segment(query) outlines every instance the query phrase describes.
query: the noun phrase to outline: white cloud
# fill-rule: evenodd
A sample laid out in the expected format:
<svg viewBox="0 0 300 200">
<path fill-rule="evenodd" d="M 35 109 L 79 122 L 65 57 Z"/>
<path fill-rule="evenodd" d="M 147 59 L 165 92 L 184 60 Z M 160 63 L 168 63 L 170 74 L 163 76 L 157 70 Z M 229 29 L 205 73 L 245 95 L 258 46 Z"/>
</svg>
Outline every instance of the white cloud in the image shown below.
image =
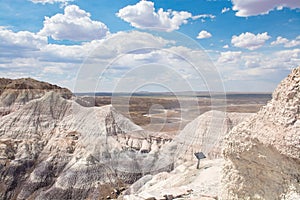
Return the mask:
<svg viewBox="0 0 300 200">
<path fill-rule="evenodd" d="M 220 63 L 237 63 L 239 60 L 241 56 L 242 52 L 240 51 L 228 51 L 226 52 L 221 52 L 220 57 L 219 57 L 217 62 Z"/>
<path fill-rule="evenodd" d="M 213 19 L 217 16 L 210 14 L 199 14 L 201 15 L 192 16 L 191 18 L 194 20 L 196 20 L 200 18 L 203 19 L 208 18 Z"/>
<path fill-rule="evenodd" d="M 75 1 L 73 0 L 29 0 L 32 2 L 36 4 L 39 3 L 44 4 L 42 5 L 49 4 L 60 3 L 61 7 L 67 6 L 69 2 Z"/>
<path fill-rule="evenodd" d="M 181 25 L 187 23 L 189 18 L 192 18 L 192 14 L 188 12 L 184 11 L 175 11 L 169 10 L 165 11 L 161 8 L 156 12 L 154 7 L 154 3 L 150 1 L 141 1 L 134 5 L 129 5 L 119 10 L 119 11 L 116 15 L 125 21 L 131 24 L 131 26 L 142 29 L 158 30 L 170 32 L 176 30 L 178 30 Z"/>
<path fill-rule="evenodd" d="M 288 48 L 291 47 L 295 47 L 300 45 L 300 39 L 295 39 L 297 40 L 293 40 L 289 41 L 287 44 L 283 45 Z"/>
<path fill-rule="evenodd" d="M 162 48 L 168 44 L 174 44 L 174 41 L 172 41 L 166 40 L 161 37 L 152 35 L 152 34 L 144 32 L 136 31 L 132 31 L 130 32 L 119 32 L 107 38 L 106 44 L 110 49 L 114 49 L 114 51 L 118 50 L 118 53 L 128 53 L 128 51 L 133 51 L 137 49 L 143 49 Z"/>
<path fill-rule="evenodd" d="M 60 67 L 48 66 L 50 67 L 45 67 L 43 70 L 44 73 L 56 74 L 60 75 L 64 74 L 64 73 L 63 69 L 59 68 Z"/>
<path fill-rule="evenodd" d="M 232 0 L 233 6 L 232 10 L 237 11 L 236 16 L 243 17 L 244 17 L 267 14 L 272 10 L 277 9 L 282 9 L 283 7 L 292 8 L 290 9 L 300 8 L 300 1 L 298 0 L 262 0 L 258 1 L 254 0 Z"/>
<path fill-rule="evenodd" d="M 255 52 L 252 53 L 246 53 L 242 54 L 241 59 L 245 68 L 258 68 L 263 67 L 261 68 L 268 67 L 263 65 L 266 65 L 266 61 L 264 60 L 263 55 Z"/>
<path fill-rule="evenodd" d="M 254 50 L 259 48 L 263 46 L 264 45 L 266 40 L 270 39 L 270 37 L 267 32 L 261 33 L 260 33 L 256 35 L 252 33 L 246 32 L 247 33 L 243 33 L 238 36 L 234 35 L 235 36 L 232 36 L 231 42 L 234 46 L 242 48 L 245 48 L 250 50 Z"/>
<path fill-rule="evenodd" d="M 283 10 L 283 6 L 279 6 L 275 9 L 278 10 Z"/>
<path fill-rule="evenodd" d="M 274 45 L 285 44 L 289 42 L 289 40 L 280 36 L 279 35 L 276 39 L 276 41 L 271 42 L 271 45 Z"/>
<path fill-rule="evenodd" d="M 212 82 L 217 79 L 210 78 L 218 76 L 218 71 L 212 68 L 210 57 L 202 50 L 190 48 L 182 46 L 177 46 L 176 43 L 148 33 L 138 31 L 124 32 L 120 32 L 109 35 L 103 39 L 86 42 L 76 45 L 47 44 L 47 37 L 38 35 L 30 32 L 14 32 L 2 27 L 0 30 L 0 69 L 0 75 L 13 78 L 20 77 L 32 77 L 69 87 L 70 89 L 74 89 L 74 83 L 79 86 L 82 82 L 82 90 L 89 89 L 93 89 L 102 71 L 108 66 L 112 67 L 105 72 L 108 72 L 104 82 L 100 89 L 113 90 L 119 79 L 128 80 L 128 86 L 133 86 L 146 80 L 150 80 L 156 83 L 163 83 L 168 86 L 173 87 L 179 90 L 188 88 L 176 83 L 183 80 L 190 83 L 194 87 L 198 89 L 207 89 L 203 83 L 203 79 Z M 299 65 L 300 61 L 300 49 L 288 49 L 281 51 L 277 51 L 274 47 L 274 52 L 224 51 L 226 52 L 207 51 L 214 60 L 228 89 L 241 90 L 247 90 L 249 85 L 250 91 L 272 89 L 288 72 L 291 68 Z M 193 66 L 200 68 L 202 78 L 199 82 L 199 75 Z M 79 69 L 86 70 L 80 74 L 79 80 L 75 78 Z M 137 72 L 127 76 L 127 73 L 134 72 L 135 69 L 142 69 Z M 88 55 L 89 57 L 82 66 L 83 62 Z M 172 79 L 173 74 L 178 77 Z M 84 80 L 89 78 L 90 82 Z"/>
<path fill-rule="evenodd" d="M 299 66 L 300 58 L 300 49 L 295 49 L 287 50 L 283 50 L 271 52 L 260 52 L 262 53 L 254 52 L 249 52 L 233 51 L 221 52 L 215 59 L 217 65 L 222 66 L 229 66 L 229 64 L 233 64 L 234 67 L 231 69 L 234 71 L 243 68 L 256 68 L 271 69 L 286 70 L 295 67 Z"/>
<path fill-rule="evenodd" d="M 290 50 L 285 50 L 279 51 L 274 53 L 275 63 L 274 61 L 274 66 L 278 66 L 280 62 L 281 63 L 286 63 L 286 65 L 284 66 L 290 67 L 294 66 L 295 67 L 299 66 L 300 58 L 300 49 L 296 49 L 298 48 Z"/>
<path fill-rule="evenodd" d="M 174 44 L 174 41 L 170 41 L 148 33 L 136 31 L 126 32 L 120 32 L 110 35 L 103 39 L 90 41 L 75 45 L 47 44 L 47 37 L 28 32 L 14 32 L 1 27 L 0 32 L 0 69 L 6 77 L 35 77 L 44 80 L 51 80 L 56 83 L 62 83 L 72 89 L 72 85 L 77 73 L 85 59 L 88 58 L 85 62 L 86 66 L 94 65 L 96 71 L 88 71 L 88 76 L 97 76 L 99 79 L 99 69 L 107 67 L 114 59 L 126 55 L 123 60 L 119 59 L 115 64 L 118 64 L 120 68 L 133 67 L 137 64 L 143 64 L 151 62 L 156 57 L 160 60 L 166 59 L 159 52 L 155 52 L 155 49 L 161 49 L 168 45 Z M 120 70 L 116 70 L 112 75 L 113 77 L 121 77 Z M 107 88 L 111 89 L 114 85 L 111 83 L 107 83 Z M 91 84 L 95 84 L 96 80 L 94 78 Z"/>
<path fill-rule="evenodd" d="M 203 39 L 212 37 L 211 33 L 210 33 L 205 30 L 201 30 L 203 31 L 200 31 L 197 37 L 197 39 Z"/>
<path fill-rule="evenodd" d="M 227 44 L 223 46 L 224 49 L 228 49 L 229 47 L 229 45 Z"/>
<path fill-rule="evenodd" d="M 74 0 L 29 0 L 34 3 L 39 3 L 46 4 L 47 3 L 51 4 L 56 3 L 65 3 L 73 1 Z"/>
<path fill-rule="evenodd" d="M 222 13 L 224 13 L 230 11 L 230 8 L 224 7 L 221 12 Z"/>
<path fill-rule="evenodd" d="M 120 55 L 125 54 L 139 50 L 141 55 L 146 54 L 142 51 L 148 52 L 152 49 L 159 48 L 163 48 L 165 45 L 174 43 L 171 41 L 167 41 L 160 37 L 153 36 L 152 34 L 136 31 L 130 32 L 120 32 L 110 35 L 104 39 L 99 40 L 95 40 L 88 42 L 83 43 L 79 45 L 71 45 L 49 44 L 43 47 L 40 52 L 41 55 L 40 60 L 49 62 L 66 63 L 71 63 L 80 64 L 86 57 L 90 56 L 89 60 L 95 63 L 99 62 L 104 62 L 107 64 L 113 59 L 114 59 Z"/>
<path fill-rule="evenodd" d="M 228 90 L 236 91 L 240 91 L 242 90 L 250 92 L 251 91 L 256 92 L 261 91 L 265 92 L 266 91 L 270 92 L 274 90 L 278 83 L 289 74 L 292 68 L 299 66 L 300 60 L 300 49 L 293 49 L 289 50 L 259 52 L 221 52 L 212 59 L 215 60 L 215 64 L 221 72 L 222 76 L 225 86 Z"/>
<path fill-rule="evenodd" d="M 49 44 L 40 49 L 40 60 L 43 61 L 47 62 L 66 63 L 81 63 L 88 54 L 88 52 L 93 48 L 90 48 L 86 45 L 63 45 L 53 44 Z"/>
<path fill-rule="evenodd" d="M 31 32 L 25 31 L 14 32 L 5 28 L 6 27 L 0 27 L 0 57 L 9 57 L 15 55 L 19 57 L 25 56 L 26 54 L 30 56 L 33 52 L 37 51 L 43 46 L 47 44 L 47 37 L 41 36 Z"/>
<path fill-rule="evenodd" d="M 106 36 L 109 32 L 107 26 L 101 22 L 91 20 L 91 14 L 81 9 L 75 5 L 70 5 L 64 8 L 64 14 L 57 14 L 51 17 L 45 17 L 43 30 L 40 30 L 39 35 L 47 36 L 51 36 L 54 40 L 64 40 L 83 41 L 87 41 L 96 39 L 100 39 Z"/>
<path fill-rule="evenodd" d="M 283 44 L 285 48 L 295 47 L 300 45 L 300 36 L 296 37 L 296 39 L 292 40 L 291 41 L 286 38 L 284 38 L 280 36 L 278 36 L 275 41 L 272 42 L 271 45 L 279 45 Z"/>
</svg>

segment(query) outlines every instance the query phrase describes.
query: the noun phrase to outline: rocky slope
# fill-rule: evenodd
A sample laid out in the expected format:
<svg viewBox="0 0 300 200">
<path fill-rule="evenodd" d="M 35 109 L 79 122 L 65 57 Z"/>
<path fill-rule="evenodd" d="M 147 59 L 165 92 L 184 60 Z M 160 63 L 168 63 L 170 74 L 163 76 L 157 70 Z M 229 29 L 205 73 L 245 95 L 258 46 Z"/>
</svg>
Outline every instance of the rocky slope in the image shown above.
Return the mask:
<svg viewBox="0 0 300 200">
<path fill-rule="evenodd" d="M 31 100 L 40 98 L 46 93 L 50 91 L 54 91 L 57 93 L 61 94 L 62 97 L 68 99 L 72 97 L 72 93 L 68 89 L 64 88 L 44 82 L 38 81 L 30 78 L 12 79 L 0 78 L 0 116 L 10 113 L 10 112 L 18 109 L 24 105 Z"/>
<path fill-rule="evenodd" d="M 233 127 L 241 122 L 246 118 L 254 115 L 250 113 L 225 113 L 221 111 L 208 111 L 191 122 L 174 138 L 172 142 L 162 147 L 160 151 L 160 155 L 165 157 L 165 163 L 172 163 L 176 168 L 170 172 L 162 172 L 155 175 L 149 175 L 145 176 L 132 185 L 121 199 L 131 200 L 156 199 L 179 199 L 212 200 L 220 197 L 221 185 L 221 176 L 223 163 L 222 154 L 223 141 L 226 136 Z M 201 151 L 209 158 L 201 161 L 200 169 L 196 169 L 197 160 L 193 153 L 200 151 Z"/>
<path fill-rule="evenodd" d="M 245 119 L 254 114 L 250 113 L 227 113 L 220 111 L 214 111 L 209 111 L 201 115 L 191 122 L 185 126 L 185 127 L 173 140 L 164 150 L 167 151 L 174 152 L 176 159 L 175 163 L 181 164 L 183 162 L 189 161 L 196 162 L 197 160 L 193 153 L 199 152 L 203 152 L 209 159 L 218 158 L 222 157 L 222 153 L 223 141 L 225 137 L 229 132 L 232 128 L 241 122 Z"/>
<path fill-rule="evenodd" d="M 82 199 L 87 198 L 96 199 L 107 195 L 116 196 L 122 186 L 132 183 L 145 174 L 157 173 L 162 170 L 170 170 L 172 166 L 161 165 L 161 160 L 156 157 L 161 146 L 167 142 L 148 133 L 114 110 L 113 106 L 93 107 L 83 107 L 71 100 L 64 99 L 55 92 L 48 92 L 41 98 L 31 101 L 18 110 L 2 117 L 0 124 L 0 199 Z"/>
<path fill-rule="evenodd" d="M 128 200 L 163 199 L 174 199 L 180 200 L 184 199 L 195 200 L 216 200 L 220 195 L 221 187 L 221 178 L 222 168 L 224 161 L 223 159 L 214 159 L 212 160 L 206 160 L 202 161 L 200 169 L 197 169 L 195 164 L 191 162 L 186 162 L 176 167 L 173 171 L 169 172 L 162 172 L 155 175 L 147 175 L 143 177 L 132 185 L 130 187 L 125 193 L 126 194 L 118 199 Z"/>
<path fill-rule="evenodd" d="M 237 126 L 231 131 L 226 140 L 226 145 L 224 151 L 224 155 L 226 162 L 223 172 L 224 174 L 223 181 L 225 185 L 223 195 L 223 199 L 287 199 L 291 200 L 300 199 L 300 67 L 298 67 L 285 79 L 280 84 L 274 92 L 272 100 L 255 115 Z"/>
</svg>

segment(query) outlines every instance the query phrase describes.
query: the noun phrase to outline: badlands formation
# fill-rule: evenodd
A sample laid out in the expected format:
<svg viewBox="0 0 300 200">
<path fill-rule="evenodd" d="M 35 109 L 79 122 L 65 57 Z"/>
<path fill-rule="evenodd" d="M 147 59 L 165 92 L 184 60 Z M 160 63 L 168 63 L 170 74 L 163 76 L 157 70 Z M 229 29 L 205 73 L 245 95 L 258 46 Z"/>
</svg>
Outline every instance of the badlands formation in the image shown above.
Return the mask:
<svg viewBox="0 0 300 200">
<path fill-rule="evenodd" d="M 164 172 L 153 175 L 149 175 L 145 176 L 131 186 L 125 193 L 124 199 L 130 200 L 132 199 L 141 200 L 150 198 L 159 199 L 166 199 L 167 197 L 171 199 L 192 199 L 196 200 L 215 199 L 221 196 L 221 175 L 224 162 L 222 158 L 222 150 L 224 138 L 232 128 L 246 118 L 254 114 L 248 113 L 225 113 L 221 111 L 208 111 L 186 125 L 184 129 L 174 138 L 172 142 L 162 147 L 161 152 L 164 156 L 168 155 L 173 161 L 175 169 L 170 172 Z M 197 159 L 193 153 L 202 151 L 207 156 L 208 160 L 201 161 L 200 169 L 196 168 Z"/>
<path fill-rule="evenodd" d="M 0 116 L 5 115 L 11 112 L 18 109 L 24 105 L 28 102 L 34 99 L 41 98 L 46 92 L 50 91 L 54 91 L 60 94 L 63 98 L 70 99 L 73 95 L 68 89 L 64 88 L 44 82 L 42 82 L 29 78 L 23 78 L 14 80 L 10 79 L 0 78 Z"/>
<path fill-rule="evenodd" d="M 121 188 L 134 182 L 144 174 L 161 170 L 167 170 L 171 166 L 167 165 L 160 169 L 159 160 L 155 158 L 158 150 L 166 142 L 144 131 L 128 119 L 116 112 L 112 106 L 94 107 L 83 107 L 71 100 L 64 99 L 54 91 L 46 93 L 43 97 L 29 102 L 20 109 L 2 117 L 0 125 L 0 199 L 72 199 L 99 198 L 104 195 L 110 195 L 115 189 L 117 194 Z"/>
<path fill-rule="evenodd" d="M 131 186 L 123 198 L 140 200 L 145 199 L 176 199 L 211 200 L 215 199 L 236 200 L 243 199 L 272 200 L 276 199 L 289 200 L 300 199 L 300 67 L 298 67 L 285 79 L 281 83 L 274 92 L 272 100 L 256 114 L 223 113 L 219 111 L 210 111 L 200 116 L 185 127 L 177 137 L 169 144 L 165 146 L 162 150 L 168 149 L 179 150 L 176 157 L 174 171 L 166 172 L 145 176 Z M 202 151 L 212 159 L 201 161 L 200 170 L 196 169 L 196 160 L 192 153 Z"/>
<path fill-rule="evenodd" d="M 26 81 L 11 88 L 6 86 L 14 81 L 1 79 L 1 108 L 8 111 L 0 120 L 0 199 L 109 199 L 109 198 L 134 200 L 145 199 L 192 199 L 196 200 L 223 199 L 285 199 L 289 200 L 300 199 L 300 68 L 297 68 L 280 84 L 273 94 L 273 99 L 256 114 L 238 113 L 226 113 L 219 111 L 208 111 L 191 122 L 172 140 L 161 138 L 159 134 L 144 130 L 119 113 L 110 105 L 99 107 L 84 107 L 78 104 L 70 92 L 56 86 L 35 90 L 38 84 L 33 86 Z M 208 158 L 201 161 L 200 169 L 196 169 L 197 161 L 193 153 L 203 151 Z M 30 89 L 37 91 L 38 95 L 31 95 Z"/>
</svg>

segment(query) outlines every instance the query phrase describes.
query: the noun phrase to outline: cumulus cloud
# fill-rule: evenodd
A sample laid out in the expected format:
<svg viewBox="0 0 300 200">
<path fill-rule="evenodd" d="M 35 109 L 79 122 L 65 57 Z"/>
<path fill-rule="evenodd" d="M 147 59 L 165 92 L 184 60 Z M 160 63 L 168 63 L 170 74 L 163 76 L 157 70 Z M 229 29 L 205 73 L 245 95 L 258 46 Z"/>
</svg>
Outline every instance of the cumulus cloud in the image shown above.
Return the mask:
<svg viewBox="0 0 300 200">
<path fill-rule="evenodd" d="M 217 62 L 220 63 L 234 63 L 238 62 L 241 56 L 242 52 L 240 51 L 229 51 L 225 52 L 221 52 L 221 53 L 220 57 L 219 57 Z"/>
<path fill-rule="evenodd" d="M 0 27 L 0 57 L 4 56 L 5 57 L 11 56 L 15 55 L 19 57 L 27 54 L 31 55 L 32 51 L 37 51 L 43 46 L 47 44 L 47 37 L 41 36 L 31 32 L 25 31 L 14 32 L 4 27 Z"/>
<path fill-rule="evenodd" d="M 184 11 L 175 11 L 169 10 L 165 11 L 161 8 L 156 12 L 154 7 L 154 3 L 150 1 L 141 1 L 134 5 L 129 5 L 119 10 L 119 11 L 116 15 L 122 19 L 127 22 L 132 26 L 141 29 L 160 30 L 170 32 L 176 30 L 178 30 L 181 25 L 187 23 L 189 18 L 192 18 L 192 14 L 188 12 Z"/>
<path fill-rule="evenodd" d="M 276 39 L 276 41 L 274 41 L 270 44 L 273 45 L 285 44 L 289 42 L 289 40 L 280 36 L 279 35 Z"/>
<path fill-rule="evenodd" d="M 222 13 L 224 13 L 230 11 L 230 8 L 224 7 L 221 12 Z"/>
<path fill-rule="evenodd" d="M 257 34 L 256 36 L 255 34 L 248 32 L 244 33 L 243 33 L 238 36 L 234 35 L 235 36 L 232 36 L 231 42 L 234 46 L 242 48 L 245 48 L 250 50 L 254 50 L 259 48 L 263 46 L 267 40 L 271 38 L 268 34 L 267 32 Z"/>
<path fill-rule="evenodd" d="M 211 33 L 210 33 L 205 30 L 201 30 L 203 31 L 200 31 L 197 37 L 197 39 L 203 39 L 212 37 Z"/>
<path fill-rule="evenodd" d="M 233 66 L 232 70 L 237 70 L 243 68 L 261 68 L 265 69 L 284 70 L 288 70 L 299 65 L 300 59 L 300 51 L 299 47 L 294 49 L 282 50 L 271 52 L 265 53 L 267 52 L 250 52 L 232 51 L 220 52 L 219 56 L 215 59 L 217 65 L 222 66 L 228 66 L 233 63 L 234 68 Z"/>
<path fill-rule="evenodd" d="M 278 36 L 275 41 L 272 42 L 271 45 L 285 45 L 283 46 L 287 48 L 299 46 L 300 44 L 300 36 L 297 37 L 293 40 L 289 40 L 286 38 L 279 36 Z"/>
<path fill-rule="evenodd" d="M 75 5 L 70 5 L 65 7 L 64 14 L 57 14 L 51 17 L 45 17 L 43 29 L 37 34 L 44 36 L 51 36 L 54 40 L 59 40 L 86 41 L 103 38 L 109 34 L 109 30 L 105 24 L 101 22 L 91 20 L 91 14 L 81 9 Z"/>
<path fill-rule="evenodd" d="M 278 66 L 280 62 L 281 63 L 288 63 L 289 67 L 293 66 L 295 67 L 299 66 L 300 58 L 300 49 L 296 48 L 297 49 L 286 50 L 282 50 L 274 53 L 275 61 L 277 62 L 274 62 L 274 66 Z"/>
<path fill-rule="evenodd" d="M 45 80 L 52 76 L 51 80 L 57 83 L 63 83 L 64 86 L 72 86 L 71 80 L 73 80 L 78 70 L 85 59 L 89 56 L 89 59 L 85 62 L 86 66 L 90 65 L 94 65 L 97 70 L 107 66 L 113 60 L 121 55 L 126 55 L 115 63 L 117 65 L 112 73 L 112 79 L 120 78 L 123 74 L 118 74 L 121 69 L 137 66 L 134 64 L 143 64 L 151 62 L 157 58 L 160 61 L 166 59 L 164 63 L 168 63 L 167 59 L 176 60 L 169 57 L 164 57 L 163 54 L 154 49 L 163 49 L 170 45 L 174 45 L 173 41 L 166 40 L 161 37 L 153 35 L 149 33 L 137 31 L 125 32 L 119 32 L 108 36 L 103 39 L 85 42 L 75 45 L 47 44 L 47 37 L 34 34 L 30 32 L 14 32 L 3 27 L 0 30 L 0 69 L 5 72 L 7 78 L 14 74 L 14 78 L 22 76 L 27 76 L 34 77 Z M 88 71 L 90 76 L 96 76 L 91 84 L 95 83 L 100 74 L 95 71 Z M 113 84 L 108 82 L 105 86 L 110 89 L 113 87 Z M 63 82 L 66 78 L 70 82 Z"/>
<path fill-rule="evenodd" d="M 232 0 L 233 6 L 232 10 L 237 11 L 235 16 L 244 17 L 267 14 L 272 10 L 276 9 L 280 10 L 284 7 L 291 8 L 291 9 L 300 8 L 300 1 L 296 0 L 263 0 L 259 1 L 251 0 Z"/>
<path fill-rule="evenodd" d="M 300 58 L 300 49 L 294 49 L 282 50 L 270 52 L 254 52 L 250 51 L 242 52 L 230 52 L 232 51 L 222 52 L 218 53 L 218 55 L 212 59 L 215 60 L 215 64 L 221 72 L 224 83 L 226 88 L 231 90 L 240 91 L 242 87 L 244 90 L 256 92 L 261 91 L 273 91 L 279 82 L 289 74 L 291 69 L 299 66 Z"/>
<path fill-rule="evenodd" d="M 173 78 L 167 73 L 161 73 L 162 66 L 166 66 L 163 72 L 171 72 L 178 75 L 183 80 L 190 81 L 194 87 L 198 89 L 205 88 L 199 81 L 199 74 L 195 71 L 193 66 L 201 67 L 204 79 L 209 79 L 213 73 L 215 76 L 218 72 L 211 70 L 211 60 L 203 50 L 195 49 L 177 45 L 174 41 L 167 40 L 152 34 L 138 31 L 113 33 L 102 39 L 85 42 L 75 45 L 47 44 L 47 37 L 28 32 L 14 32 L 3 27 L 0 30 L 0 76 L 13 77 L 28 76 L 51 81 L 70 88 L 74 88 L 73 82 L 84 87 L 88 85 L 93 86 L 97 83 L 101 71 L 108 66 L 110 67 L 105 76 L 102 76 L 104 80 L 103 85 L 99 84 L 104 89 L 113 91 L 114 87 L 125 74 L 138 68 L 143 69 L 138 72 L 140 76 L 136 78 L 137 73 L 127 77 L 130 84 L 136 84 L 136 79 L 141 79 L 139 83 L 143 83 L 144 80 L 149 80 L 149 74 L 152 74 L 150 81 L 168 84 L 172 86 L 178 80 Z M 247 89 L 245 80 L 249 81 L 249 86 L 253 91 L 266 88 L 265 84 L 269 84 L 270 88 L 275 87 L 276 81 L 280 81 L 288 70 L 299 65 L 300 59 L 300 49 L 286 49 L 283 51 L 265 52 L 239 51 L 227 51 L 221 52 L 209 51 L 210 56 L 215 56 L 214 60 L 216 65 L 220 71 L 225 83 L 230 89 L 236 87 L 237 90 Z M 80 80 L 75 80 L 76 75 L 87 55 L 89 57 L 84 64 L 85 73 L 80 74 Z M 84 91 L 94 88 L 88 87 L 86 88 L 78 88 Z M 187 88 L 181 87 L 180 89 L 181 84 L 178 84 L 178 90 Z M 153 68 L 153 63 L 157 64 L 157 68 Z M 90 82 L 84 82 L 88 77 Z M 256 80 L 267 80 L 262 82 Z M 189 63 L 185 60 L 192 61 Z"/>
<path fill-rule="evenodd" d="M 41 49 L 41 52 L 46 56 L 42 59 L 54 62 L 82 62 L 84 58 L 90 54 L 92 57 L 96 58 L 95 62 L 101 61 L 110 62 L 110 60 L 115 58 L 122 54 L 128 54 L 126 53 L 134 54 L 138 49 L 140 54 L 146 54 L 141 50 L 148 51 L 157 48 L 162 48 L 168 44 L 172 44 L 172 42 L 164 39 L 160 37 L 154 36 L 152 34 L 136 31 L 132 31 L 130 32 L 120 32 L 110 35 L 104 39 L 99 40 L 95 40 L 88 42 L 83 43 L 79 45 L 68 45 L 50 44 Z"/>
</svg>

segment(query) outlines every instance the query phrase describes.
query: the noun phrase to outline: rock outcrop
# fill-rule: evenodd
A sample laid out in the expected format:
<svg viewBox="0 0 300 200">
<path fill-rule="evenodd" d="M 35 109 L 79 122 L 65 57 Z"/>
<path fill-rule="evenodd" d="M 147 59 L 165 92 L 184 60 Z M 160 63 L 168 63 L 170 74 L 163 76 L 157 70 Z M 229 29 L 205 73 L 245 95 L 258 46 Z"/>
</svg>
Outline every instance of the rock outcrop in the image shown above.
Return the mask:
<svg viewBox="0 0 300 200">
<path fill-rule="evenodd" d="M 125 193 L 123 197 L 118 199 L 131 200 L 158 199 L 176 199 L 180 200 L 182 199 L 205 200 L 216 200 L 220 194 L 221 188 L 221 180 L 222 166 L 225 160 L 221 159 L 214 159 L 212 160 L 206 160 L 201 163 L 200 169 L 196 169 L 196 164 L 192 164 L 191 162 L 187 162 L 183 164 L 176 167 L 173 171 L 169 172 L 162 172 L 155 175 L 148 175 L 143 177 L 132 185 L 130 187 Z"/>
<path fill-rule="evenodd" d="M 224 161 L 222 158 L 222 148 L 224 144 L 224 139 L 234 126 L 238 124 L 248 117 L 254 115 L 250 113 L 227 113 L 220 111 L 208 111 L 198 117 L 187 125 L 172 141 L 161 148 L 159 158 L 166 158 L 162 161 L 165 165 L 170 164 L 174 164 L 175 169 L 170 172 L 162 172 L 155 175 L 149 175 L 145 176 L 132 185 L 125 193 L 123 199 L 133 200 L 154 199 L 166 199 L 166 195 L 173 199 L 186 199 L 209 200 L 217 199 L 220 195 L 221 187 L 221 178 L 222 168 Z M 203 152 L 209 158 L 201 162 L 200 169 L 196 168 L 197 160 L 194 153 L 199 151 Z"/>
<path fill-rule="evenodd" d="M 291 200 L 300 199 L 300 67 L 298 67 L 285 79 L 280 84 L 274 92 L 272 100 L 255 115 L 233 128 L 226 140 L 224 155 L 226 162 L 223 172 L 224 176 L 223 179 L 224 187 L 223 198 L 226 199 L 286 199 Z"/>
<path fill-rule="evenodd" d="M 14 79 L 10 79 L 0 78 L 0 116 L 5 115 L 13 111 L 18 109 L 33 99 L 37 99 L 42 97 L 46 93 L 50 91 L 54 91 L 59 94 L 64 98 L 69 99 L 73 96 L 71 91 L 65 88 L 61 88 L 61 87 L 44 82 L 39 81 L 29 78 Z"/>
<path fill-rule="evenodd" d="M 175 163 L 180 164 L 187 161 L 198 162 L 194 154 L 194 153 L 198 152 L 202 152 L 210 159 L 222 157 L 222 152 L 223 142 L 225 137 L 229 132 L 235 126 L 251 115 L 254 115 L 251 113 L 226 113 L 222 111 L 216 111 L 215 110 L 204 113 L 188 124 L 185 127 L 173 140 L 164 150 L 171 153 L 164 153 L 171 155 L 176 158 Z"/>
<path fill-rule="evenodd" d="M 157 152 L 163 143 L 160 139 L 148 133 L 117 112 L 111 105 L 100 107 L 83 107 L 73 101 L 62 98 L 60 94 L 53 92 L 46 93 L 43 97 L 30 101 L 19 109 L 1 118 L 0 127 L 0 199 L 83 199 L 87 198 L 96 199 L 107 195 L 111 195 L 114 190 L 118 191 L 127 184 L 131 184 L 145 174 L 157 173 L 161 170 L 170 170 L 167 165 L 162 169 L 160 162 L 157 158 Z"/>
</svg>

